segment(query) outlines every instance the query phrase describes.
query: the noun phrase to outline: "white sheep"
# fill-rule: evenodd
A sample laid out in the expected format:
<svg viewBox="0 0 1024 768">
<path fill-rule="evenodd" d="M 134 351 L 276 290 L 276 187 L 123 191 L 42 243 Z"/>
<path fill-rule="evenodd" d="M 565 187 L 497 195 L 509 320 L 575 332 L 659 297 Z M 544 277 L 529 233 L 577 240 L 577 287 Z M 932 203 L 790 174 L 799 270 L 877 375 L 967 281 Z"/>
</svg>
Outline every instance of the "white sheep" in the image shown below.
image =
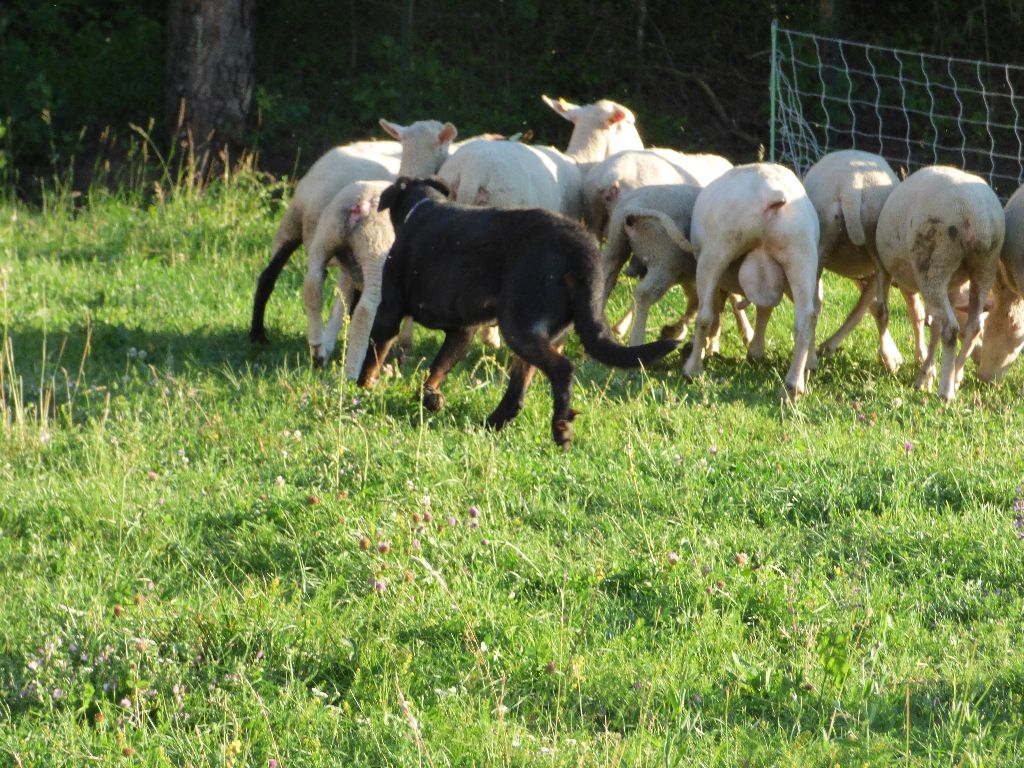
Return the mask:
<svg viewBox="0 0 1024 768">
<path fill-rule="evenodd" d="M 718 155 L 706 154 L 688 154 L 665 148 L 653 148 L 646 150 L 629 150 L 618 153 L 590 167 L 586 172 L 583 180 L 584 210 L 586 223 L 598 238 L 603 237 L 612 212 L 620 195 L 626 191 L 652 185 L 681 184 L 693 184 L 703 187 L 733 166 L 731 162 Z"/>
<path fill-rule="evenodd" d="M 1005 221 L 1005 238 L 1001 253 L 1000 262 L 991 296 L 992 303 L 984 322 L 983 339 L 978 362 L 978 374 L 981 379 L 988 382 L 999 381 L 1024 347 L 1024 187 L 1020 187 L 1011 197 L 1004 209 Z"/>
<path fill-rule="evenodd" d="M 721 306 L 719 289 L 723 276 L 735 262 L 741 260 L 737 279 L 746 297 L 759 308 L 754 339 L 761 338 L 772 307 L 776 306 L 787 287 L 794 304 L 794 355 L 784 383 L 791 398 L 805 391 L 805 372 L 814 349 L 814 332 L 818 311 L 816 295 L 819 227 L 817 215 L 798 178 L 787 168 L 773 163 L 758 163 L 731 168 L 701 191 L 694 205 L 690 239 L 697 254 L 696 282 L 699 305 L 691 352 L 682 370 L 688 378 L 701 374 L 706 342 L 717 325 Z M 757 358 L 765 353 L 752 344 L 747 355 Z"/>
<path fill-rule="evenodd" d="M 804 176 L 803 185 L 818 214 L 820 227 L 819 255 L 820 267 L 852 280 L 860 286 L 860 298 L 840 327 L 820 348 L 823 355 L 834 354 L 848 334 L 856 327 L 875 301 L 875 274 L 877 267 L 877 250 L 875 240 L 878 217 L 887 198 L 899 182 L 897 175 L 882 156 L 857 150 L 842 150 L 827 154 L 811 167 Z M 901 289 L 907 304 L 909 317 L 915 334 L 915 359 L 920 364 L 926 354 L 925 319 L 920 299 L 915 293 Z M 880 356 L 887 369 L 894 370 L 902 363 L 902 357 L 878 311 L 880 307 L 875 303 L 875 315 L 880 335 Z"/>
<path fill-rule="evenodd" d="M 400 141 L 367 141 L 336 147 L 319 158 L 299 182 L 272 242 L 272 259 L 259 277 L 255 294 L 250 336 L 253 341 L 266 341 L 264 319 L 265 307 L 279 275 L 291 255 L 300 244 L 304 244 L 308 253 L 322 213 L 341 189 L 354 182 L 376 180 L 393 181 L 399 174 L 413 176 L 429 176 L 436 172 L 448 155 L 450 142 L 455 138 L 457 131 L 451 123 L 442 124 L 436 121 L 419 121 L 407 127 L 381 119 L 380 126 Z"/>
<path fill-rule="evenodd" d="M 394 231 L 388 214 L 377 211 L 380 195 L 392 183 L 388 181 L 362 181 L 350 184 L 340 190 L 321 213 L 316 231 L 308 247 L 308 266 L 303 288 L 303 297 L 307 312 L 309 345 L 315 363 L 321 365 L 331 356 L 342 324 L 346 307 L 351 307 L 357 290 L 360 294 L 352 312 L 349 328 L 345 362 L 345 375 L 352 380 L 358 378 L 365 355 L 376 310 L 380 302 L 384 263 L 394 240 Z M 340 296 L 336 297 L 326 329 L 322 320 L 323 288 L 327 267 L 332 262 L 338 266 L 337 283 Z"/>
<path fill-rule="evenodd" d="M 879 217 L 876 235 L 877 247 L 882 267 L 877 276 L 878 301 L 882 303 L 882 319 L 887 319 L 888 287 L 894 281 L 905 289 L 921 292 L 931 323 L 928 349 L 914 385 L 921 389 L 931 389 L 938 344 L 943 343 L 942 364 L 938 395 L 950 401 L 955 395 L 966 361 L 980 335 L 983 304 L 994 282 L 1005 232 L 1005 218 L 997 196 L 982 178 L 951 167 L 931 166 L 915 171 L 890 194 Z M 968 309 L 959 356 L 956 347 L 960 328 L 949 296 L 968 280 L 969 284 Z"/>
<path fill-rule="evenodd" d="M 513 142 L 493 142 L 471 141 L 461 147 L 442 165 L 437 174 L 452 190 L 456 201 L 464 204 L 516 208 L 541 207 L 578 219 L 583 215 L 581 165 L 600 161 L 619 151 L 643 146 L 635 127 L 635 117 L 627 108 L 605 99 L 582 107 L 543 96 L 544 103 L 574 125 L 568 148 L 563 153 L 552 147 L 542 147 Z"/>
<path fill-rule="evenodd" d="M 624 192 L 611 214 L 608 237 L 603 252 L 603 273 L 605 281 L 605 304 L 610 295 L 619 272 L 631 253 L 635 262 L 642 263 L 647 270 L 634 289 L 635 315 L 627 313 L 623 326 L 632 318 L 632 327 L 629 338 L 630 345 L 643 343 L 649 309 L 672 285 L 679 284 L 684 290 L 687 300 L 685 313 L 678 322 L 662 329 L 662 338 L 682 338 L 697 312 L 698 303 L 695 284 L 696 262 L 688 236 L 690 230 L 693 206 L 702 187 L 695 184 L 649 185 Z M 737 322 L 744 344 L 750 344 L 753 332 L 735 297 L 731 297 Z M 735 275 L 723 277 L 722 287 L 728 290 L 739 291 Z M 713 332 L 710 339 L 711 352 L 717 352 L 718 334 Z"/>
</svg>

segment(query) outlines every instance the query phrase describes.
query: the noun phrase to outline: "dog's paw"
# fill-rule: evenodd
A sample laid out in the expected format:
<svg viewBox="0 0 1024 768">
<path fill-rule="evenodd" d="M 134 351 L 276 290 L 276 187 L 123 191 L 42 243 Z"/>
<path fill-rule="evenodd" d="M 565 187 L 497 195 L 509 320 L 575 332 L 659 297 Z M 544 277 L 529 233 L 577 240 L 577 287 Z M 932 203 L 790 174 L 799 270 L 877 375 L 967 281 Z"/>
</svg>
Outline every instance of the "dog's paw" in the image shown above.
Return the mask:
<svg viewBox="0 0 1024 768">
<path fill-rule="evenodd" d="M 560 419 L 555 419 L 552 423 L 552 432 L 555 443 L 565 451 L 571 446 L 572 440 L 573 422 L 579 412 L 573 409 L 570 409 L 566 418 Z"/>
<path fill-rule="evenodd" d="M 422 397 L 422 401 L 425 408 L 432 412 L 437 412 L 441 410 L 445 403 L 445 399 L 441 392 L 435 388 L 431 387 L 424 387 Z"/>
</svg>

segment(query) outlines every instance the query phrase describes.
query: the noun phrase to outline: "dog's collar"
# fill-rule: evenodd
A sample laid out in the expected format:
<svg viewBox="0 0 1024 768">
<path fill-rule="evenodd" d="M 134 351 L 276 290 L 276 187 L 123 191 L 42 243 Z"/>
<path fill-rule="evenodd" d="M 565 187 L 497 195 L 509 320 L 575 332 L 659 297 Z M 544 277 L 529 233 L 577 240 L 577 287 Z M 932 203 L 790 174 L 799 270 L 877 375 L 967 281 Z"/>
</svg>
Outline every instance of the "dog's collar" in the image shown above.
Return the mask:
<svg viewBox="0 0 1024 768">
<path fill-rule="evenodd" d="M 408 222 L 408 221 L 412 215 L 423 203 L 428 202 L 430 198 L 425 197 L 415 203 L 414 205 L 407 213 L 403 220 L 403 224 Z"/>
</svg>

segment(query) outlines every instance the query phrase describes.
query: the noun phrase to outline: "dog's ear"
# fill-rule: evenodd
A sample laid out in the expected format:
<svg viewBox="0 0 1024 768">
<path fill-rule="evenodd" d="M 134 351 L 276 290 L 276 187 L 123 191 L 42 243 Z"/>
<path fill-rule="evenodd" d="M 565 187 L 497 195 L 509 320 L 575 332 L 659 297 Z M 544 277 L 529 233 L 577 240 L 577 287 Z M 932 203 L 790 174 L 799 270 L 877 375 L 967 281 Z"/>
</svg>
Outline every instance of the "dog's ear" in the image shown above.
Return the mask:
<svg viewBox="0 0 1024 768">
<path fill-rule="evenodd" d="M 381 195 L 377 210 L 382 212 L 391 208 L 396 202 L 399 196 L 408 186 L 410 179 L 404 176 L 398 178 L 395 182 L 384 190 Z"/>
<path fill-rule="evenodd" d="M 453 192 L 447 183 L 438 177 L 432 177 L 425 180 L 426 185 L 442 193 L 448 198 L 453 198 Z"/>
</svg>

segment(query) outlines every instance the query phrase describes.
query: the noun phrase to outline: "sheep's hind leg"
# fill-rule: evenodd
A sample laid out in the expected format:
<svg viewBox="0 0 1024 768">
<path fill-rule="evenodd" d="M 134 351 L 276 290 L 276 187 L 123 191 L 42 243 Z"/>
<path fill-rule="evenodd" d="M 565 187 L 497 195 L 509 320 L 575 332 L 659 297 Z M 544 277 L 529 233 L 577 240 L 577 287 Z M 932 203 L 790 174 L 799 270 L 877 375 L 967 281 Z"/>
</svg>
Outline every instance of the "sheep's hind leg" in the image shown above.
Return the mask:
<svg viewBox="0 0 1024 768">
<path fill-rule="evenodd" d="M 396 352 L 401 362 L 404 362 L 407 355 L 411 354 L 413 346 L 413 329 L 414 323 L 412 317 L 408 316 L 402 320 L 398 341 L 397 339 Z"/>
<path fill-rule="evenodd" d="M 794 307 L 794 349 L 792 361 L 785 379 L 786 394 L 791 400 L 805 392 L 807 363 L 814 346 L 815 332 L 818 310 L 817 290 L 818 282 L 817 275 L 802 268 L 798 260 L 797 265 L 786 271 L 786 278 L 790 286 Z"/>
<path fill-rule="evenodd" d="M 887 349 L 884 339 L 891 338 L 889 327 L 890 314 L 889 309 L 889 292 L 892 282 L 892 276 L 883 269 L 879 268 L 876 272 L 874 283 L 876 292 L 875 299 L 872 310 L 880 336 L 880 355 L 883 363 L 889 372 L 894 372 L 902 361 L 901 357 L 893 344 L 890 352 L 895 352 L 895 356 L 887 354 Z"/>
<path fill-rule="evenodd" d="M 365 288 L 354 307 L 348 333 L 348 338 L 346 346 L 344 371 L 347 378 L 354 380 L 358 379 L 364 360 L 367 356 L 376 313 L 381 301 L 382 292 L 381 287 L 382 277 L 378 274 L 369 274 L 366 279 Z M 353 295 L 345 297 L 350 303 L 354 297 L 354 290 Z"/>
<path fill-rule="evenodd" d="M 722 276 L 731 261 L 732 254 L 727 249 L 710 247 L 705 249 L 697 265 L 696 282 L 699 305 L 694 331 L 691 354 L 684 364 L 682 371 L 684 376 L 693 379 L 703 372 L 703 359 L 707 342 L 720 323 L 720 300 L 718 287 Z"/>
<path fill-rule="evenodd" d="M 857 326 L 871 307 L 874 296 L 874 280 L 861 280 L 860 285 L 860 293 L 857 303 L 849 313 L 838 330 L 823 343 L 820 348 L 820 355 L 825 357 L 834 355 L 840 348 L 844 340 Z"/>
<path fill-rule="evenodd" d="M 353 313 L 353 320 L 358 307 L 365 299 L 365 294 L 356 300 L 357 290 L 354 283 L 344 268 L 340 266 L 337 279 L 337 293 L 327 325 L 322 334 L 320 350 L 325 362 L 330 358 L 334 351 L 341 328 L 346 307 Z M 368 340 L 373 318 L 371 314 L 366 324 L 363 342 L 365 353 L 365 345 Z M 358 373 L 358 364 L 354 373 L 348 378 L 354 378 Z M 350 324 L 349 337 L 352 338 L 352 328 Z"/>
<path fill-rule="evenodd" d="M 433 412 L 439 411 L 444 405 L 445 400 L 439 388 L 454 364 L 465 354 L 476 328 L 474 325 L 447 330 L 442 344 L 430 368 L 430 372 L 424 383 L 422 391 L 422 401 L 425 408 Z"/>
<path fill-rule="evenodd" d="M 920 365 L 927 355 L 928 343 L 925 332 L 926 322 L 926 315 L 920 294 L 900 288 L 907 306 L 908 317 L 913 329 L 915 345 L 915 362 Z"/>
<path fill-rule="evenodd" d="M 766 337 L 767 327 L 775 307 L 765 306 L 760 307 L 755 307 L 755 322 L 752 339 L 748 346 L 747 357 L 749 361 L 763 360 L 766 355 Z"/>
<path fill-rule="evenodd" d="M 685 282 L 681 284 L 687 299 L 685 311 L 675 323 L 663 326 L 660 332 L 660 340 L 675 340 L 682 341 L 685 337 L 691 324 L 696 316 L 698 307 L 698 299 L 695 285 L 691 282 Z"/>
<path fill-rule="evenodd" d="M 326 269 L 326 260 L 312 256 L 309 260 L 307 271 L 303 287 L 303 297 L 307 315 L 307 326 L 308 340 L 312 359 L 315 366 L 320 367 L 325 363 L 326 359 L 322 349 L 323 335 L 323 319 L 322 315 L 323 301 L 323 287 Z"/>
<path fill-rule="evenodd" d="M 634 292 L 634 299 L 636 310 L 628 344 L 635 346 L 643 344 L 650 307 L 656 302 L 661 299 L 675 281 L 675 276 L 664 270 L 655 267 L 648 270 L 647 274 L 638 282 Z"/>
</svg>

